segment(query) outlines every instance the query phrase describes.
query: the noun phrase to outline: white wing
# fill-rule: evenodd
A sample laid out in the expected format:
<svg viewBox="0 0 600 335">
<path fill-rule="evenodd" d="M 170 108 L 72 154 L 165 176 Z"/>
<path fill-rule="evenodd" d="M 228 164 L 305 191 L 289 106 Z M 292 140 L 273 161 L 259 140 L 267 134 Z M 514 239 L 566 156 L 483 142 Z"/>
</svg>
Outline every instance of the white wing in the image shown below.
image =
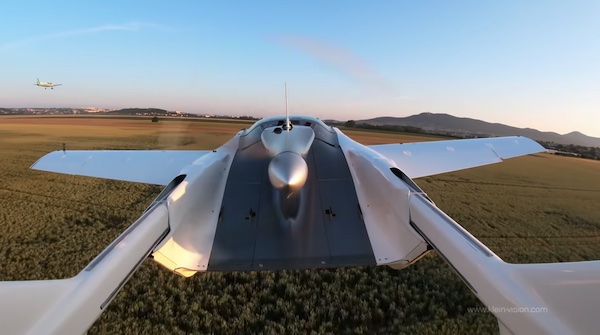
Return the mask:
<svg viewBox="0 0 600 335">
<path fill-rule="evenodd" d="M 443 173 L 480 166 L 500 162 L 505 159 L 540 152 L 545 150 L 540 144 L 526 137 L 516 136 L 512 137 L 506 137 L 471 139 L 394 144 L 373 145 L 369 147 L 395 162 L 399 169 L 412 179 L 416 178 Z"/>
<path fill-rule="evenodd" d="M 539 264 L 507 264 L 421 194 L 412 194 L 410 198 L 410 223 L 423 237 L 451 266 L 486 307 L 498 319 L 501 334 L 598 334 L 598 312 L 600 308 L 600 261 Z M 486 311 L 474 311 L 481 313 Z"/>
<path fill-rule="evenodd" d="M 473 311 L 481 313 L 492 312 L 498 320 L 501 334 L 597 334 L 598 314 L 600 307 L 600 261 L 539 264 L 510 264 L 503 261 L 476 238 L 440 210 L 424 195 L 417 192 L 410 195 L 409 208 L 411 226 L 442 256 L 486 307 L 487 311 Z M 505 137 L 401 144 L 377 145 L 369 147 L 392 160 L 408 177 L 415 178 L 500 162 L 505 159 L 538 152 L 545 150 L 537 143 L 525 137 Z"/>
<path fill-rule="evenodd" d="M 76 276 L 68 279 L 52 280 L 0 282 L 0 334 L 81 334 L 85 333 L 147 256 L 169 231 L 167 204 L 156 203 L 139 219 L 133 224 Z"/>
<path fill-rule="evenodd" d="M 67 150 L 65 151 L 54 151 L 44 156 L 32 165 L 31 169 L 68 174 L 136 182 L 161 185 L 167 185 L 184 167 L 210 151 L 183 151 L 179 150 L 167 151 L 141 150 L 95 150 L 73 151 Z"/>
</svg>

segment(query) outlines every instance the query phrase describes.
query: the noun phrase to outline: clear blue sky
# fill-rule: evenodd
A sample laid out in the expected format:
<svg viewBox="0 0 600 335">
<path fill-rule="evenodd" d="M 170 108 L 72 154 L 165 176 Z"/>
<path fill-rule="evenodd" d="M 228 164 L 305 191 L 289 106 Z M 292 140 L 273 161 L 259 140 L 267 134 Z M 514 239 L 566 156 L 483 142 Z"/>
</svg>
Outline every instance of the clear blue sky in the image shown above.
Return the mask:
<svg viewBox="0 0 600 335">
<path fill-rule="evenodd" d="M 446 113 L 512 125 L 562 133 L 576 130 L 600 138 L 600 1 L 509 0 L 505 1 L 361 1 L 46 1 L 40 1 L 13 1 L 2 4 L 0 27 L 0 107 L 155 107 L 190 112 L 264 116 L 282 114 L 284 110 L 283 82 L 288 81 L 291 112 L 341 120 L 386 116 L 406 116 L 422 112 Z M 61 87 L 50 91 L 32 85 L 38 77 L 42 80 L 63 83 Z"/>
</svg>

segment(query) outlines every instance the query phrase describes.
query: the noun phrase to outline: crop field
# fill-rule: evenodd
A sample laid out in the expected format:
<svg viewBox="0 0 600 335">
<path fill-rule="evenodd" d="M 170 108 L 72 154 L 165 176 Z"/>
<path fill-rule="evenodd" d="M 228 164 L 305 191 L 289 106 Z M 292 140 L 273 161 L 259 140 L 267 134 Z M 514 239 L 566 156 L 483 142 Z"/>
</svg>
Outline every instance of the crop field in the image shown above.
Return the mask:
<svg viewBox="0 0 600 335">
<path fill-rule="evenodd" d="M 483 306 L 444 261 L 433 252 L 416 264 L 400 272 L 384 267 L 371 267 L 265 272 L 204 273 L 185 280 L 148 260 L 142 265 L 90 330 L 88 334 L 215 334 L 276 333 L 453 334 L 498 334 L 497 320 L 489 313 L 469 313 L 470 308 Z M 66 146 L 66 150 L 87 149 L 214 149 L 250 123 L 239 121 L 193 122 L 175 118 L 152 123 L 149 118 L 105 117 L 0 117 L 0 280 L 58 279 L 75 275 L 141 214 L 162 189 L 157 186 L 56 174 L 30 170 L 30 166 L 43 155 Z M 524 263 L 600 260 L 600 161 L 536 154 L 478 168 L 415 180 L 436 204 L 506 261 Z M 348 130 L 346 134 L 365 144 L 436 140 L 433 136 Z"/>
</svg>

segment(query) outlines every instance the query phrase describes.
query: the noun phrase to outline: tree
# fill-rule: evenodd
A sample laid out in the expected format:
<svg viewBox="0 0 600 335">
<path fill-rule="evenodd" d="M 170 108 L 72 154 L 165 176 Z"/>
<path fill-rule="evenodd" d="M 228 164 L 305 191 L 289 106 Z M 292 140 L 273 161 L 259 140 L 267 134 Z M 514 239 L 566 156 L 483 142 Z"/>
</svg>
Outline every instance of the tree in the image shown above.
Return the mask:
<svg viewBox="0 0 600 335">
<path fill-rule="evenodd" d="M 354 120 L 348 120 L 345 124 L 346 127 L 350 128 L 354 128 L 356 125 L 356 121 Z"/>
</svg>

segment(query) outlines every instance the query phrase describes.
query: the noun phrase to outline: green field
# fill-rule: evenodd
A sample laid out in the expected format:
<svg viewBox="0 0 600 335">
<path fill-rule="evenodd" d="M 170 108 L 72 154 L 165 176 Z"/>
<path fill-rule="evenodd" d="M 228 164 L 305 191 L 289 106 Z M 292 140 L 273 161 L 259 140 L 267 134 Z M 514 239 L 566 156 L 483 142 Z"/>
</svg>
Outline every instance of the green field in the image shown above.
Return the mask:
<svg viewBox="0 0 600 335">
<path fill-rule="evenodd" d="M 89 334 L 289 333 L 498 334 L 495 317 L 487 313 L 468 313 L 466 309 L 482 305 L 437 254 L 433 253 L 405 270 L 397 271 L 384 267 L 372 267 L 293 271 L 198 274 L 186 280 L 147 260 L 90 330 Z M 210 122 L 190 122 L 180 119 L 164 119 L 152 124 L 149 118 L 80 118 L 0 117 L 0 227 L 0 280 L 51 279 L 75 275 L 141 214 L 162 188 L 154 186 L 33 171 L 28 168 L 45 153 L 61 149 L 64 142 L 68 149 L 213 149 L 251 123 L 226 121 Z M 488 166 L 416 180 L 436 204 L 506 261 L 527 263 L 600 259 L 600 161 L 536 154 Z M 433 140 L 431 136 L 353 131 L 346 133 L 365 144 Z"/>
</svg>

